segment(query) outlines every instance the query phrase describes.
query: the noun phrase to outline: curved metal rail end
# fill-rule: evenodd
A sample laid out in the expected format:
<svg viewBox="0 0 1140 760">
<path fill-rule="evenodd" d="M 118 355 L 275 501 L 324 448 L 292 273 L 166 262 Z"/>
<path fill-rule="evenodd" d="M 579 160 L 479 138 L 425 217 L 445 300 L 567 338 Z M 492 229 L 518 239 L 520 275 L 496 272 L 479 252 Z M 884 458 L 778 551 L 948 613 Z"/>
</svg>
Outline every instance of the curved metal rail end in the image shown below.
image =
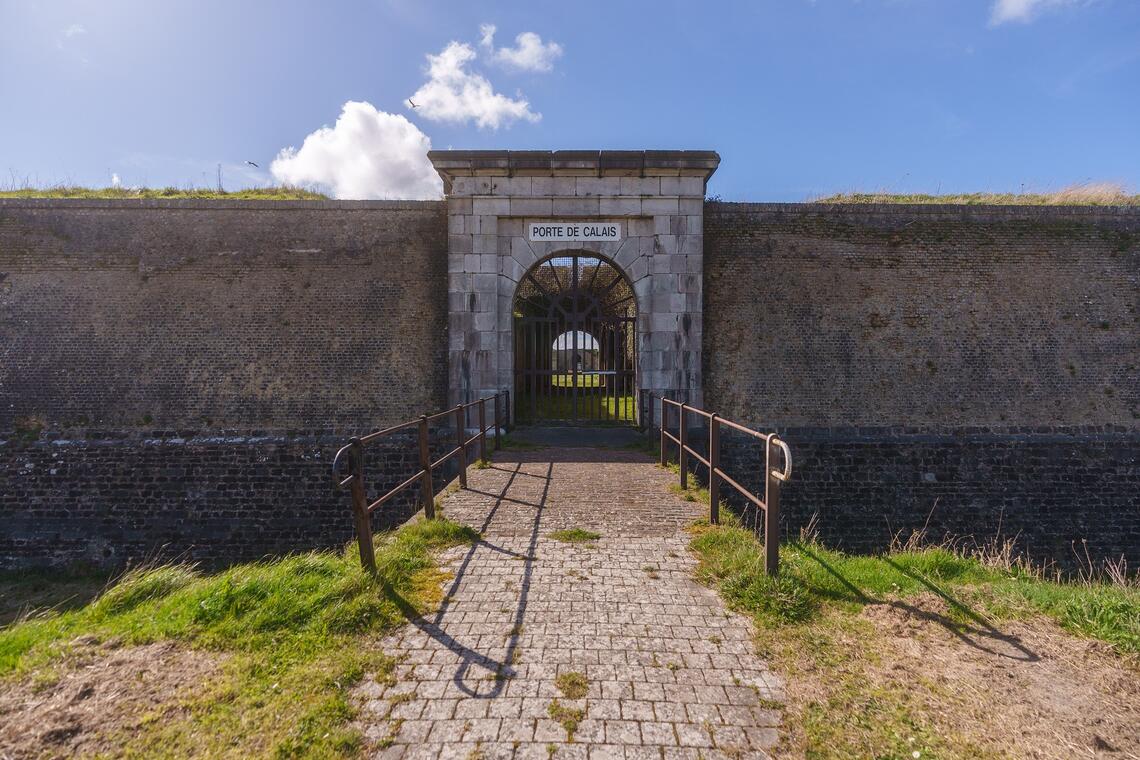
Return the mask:
<svg viewBox="0 0 1140 760">
<path fill-rule="evenodd" d="M 784 468 L 782 472 L 777 472 L 773 470 L 772 476 L 782 482 L 787 482 L 791 479 L 792 471 L 792 458 L 789 446 L 781 439 L 774 435 L 770 440 L 771 444 L 777 446 L 782 450 L 784 458 Z"/>
<path fill-rule="evenodd" d="M 350 472 L 347 476 L 342 478 L 340 473 L 342 457 L 352 450 L 357 443 L 354 441 L 340 448 L 335 455 L 332 464 L 332 474 L 335 488 L 342 490 L 351 483 L 356 474 L 355 472 Z M 349 466 L 351 469 L 351 458 L 349 458 Z"/>
</svg>

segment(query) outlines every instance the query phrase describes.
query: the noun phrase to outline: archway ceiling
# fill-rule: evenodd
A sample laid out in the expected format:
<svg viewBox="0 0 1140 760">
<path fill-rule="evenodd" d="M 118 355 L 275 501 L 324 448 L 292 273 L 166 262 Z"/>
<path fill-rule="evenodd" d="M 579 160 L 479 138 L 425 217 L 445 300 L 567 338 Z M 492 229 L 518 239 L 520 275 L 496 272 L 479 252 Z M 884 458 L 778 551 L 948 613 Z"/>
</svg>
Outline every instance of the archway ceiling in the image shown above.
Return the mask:
<svg viewBox="0 0 1140 760">
<path fill-rule="evenodd" d="M 626 279 L 619 270 L 609 263 L 596 257 L 582 255 L 578 257 L 578 290 L 580 295 L 598 303 L 599 316 L 626 316 L 636 314 L 636 305 L 633 292 Z M 515 313 L 533 315 L 549 313 L 551 300 L 568 297 L 572 292 L 574 255 L 562 255 L 543 261 L 533 267 L 519 284 L 515 299 Z"/>
</svg>

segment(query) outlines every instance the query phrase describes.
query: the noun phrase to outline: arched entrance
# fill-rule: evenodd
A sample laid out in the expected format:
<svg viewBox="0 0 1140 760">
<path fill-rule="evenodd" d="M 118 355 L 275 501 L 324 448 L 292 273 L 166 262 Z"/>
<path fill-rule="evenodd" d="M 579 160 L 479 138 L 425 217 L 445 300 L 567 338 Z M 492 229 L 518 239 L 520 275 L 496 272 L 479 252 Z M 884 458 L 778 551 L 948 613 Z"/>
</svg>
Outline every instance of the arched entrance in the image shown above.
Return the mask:
<svg viewBox="0 0 1140 760">
<path fill-rule="evenodd" d="M 636 369 L 637 307 L 634 292 L 624 274 L 611 263 L 589 252 L 558 253 L 534 265 L 518 284 L 513 304 L 516 419 L 523 423 L 570 423 L 634 424 L 636 420 Z"/>
</svg>

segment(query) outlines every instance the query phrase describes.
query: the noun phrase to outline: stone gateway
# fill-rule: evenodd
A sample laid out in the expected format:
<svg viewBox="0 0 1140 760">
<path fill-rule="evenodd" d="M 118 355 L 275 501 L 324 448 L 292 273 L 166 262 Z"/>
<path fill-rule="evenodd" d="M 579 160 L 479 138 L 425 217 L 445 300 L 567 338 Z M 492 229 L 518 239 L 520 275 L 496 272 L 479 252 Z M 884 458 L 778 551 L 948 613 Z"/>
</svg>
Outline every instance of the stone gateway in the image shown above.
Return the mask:
<svg viewBox="0 0 1140 760">
<path fill-rule="evenodd" d="M 706 184 L 721 159 L 709 151 L 435 151 L 429 156 L 446 185 L 444 201 L 0 200 L 0 568 L 81 563 L 114 566 L 161 554 L 221 563 L 348 541 L 352 531 L 342 496 L 329 488 L 329 459 L 344 438 L 507 389 L 520 421 L 651 426 L 658 421 L 648 395 L 666 395 L 778 433 L 798 451 L 796 485 L 784 491 L 784 530 L 793 534 L 816 513 L 824 539 L 852 550 L 879 549 L 897 532 L 929 525 L 931 533 L 984 540 L 1000 532 L 1037 557 L 1071 561 L 1073 550 L 1140 563 L 1140 208 L 722 203 L 706 199 Z M 413 467 L 410 447 L 400 442 L 379 451 L 396 484 Z M 757 452 L 727 439 L 722 452 L 749 473 Z M 410 502 L 384 513 L 389 524 L 407 517 Z"/>
</svg>

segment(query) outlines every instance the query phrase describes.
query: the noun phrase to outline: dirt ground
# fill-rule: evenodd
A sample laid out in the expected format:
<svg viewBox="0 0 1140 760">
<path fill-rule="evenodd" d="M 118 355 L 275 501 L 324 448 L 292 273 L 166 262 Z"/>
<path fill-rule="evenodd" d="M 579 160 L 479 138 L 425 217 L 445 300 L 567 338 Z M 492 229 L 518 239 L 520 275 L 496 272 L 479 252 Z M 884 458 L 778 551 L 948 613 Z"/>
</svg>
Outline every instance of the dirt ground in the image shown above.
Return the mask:
<svg viewBox="0 0 1140 760">
<path fill-rule="evenodd" d="M 1105 758 L 1140 760 L 1140 665 L 1135 658 L 1121 657 L 1105 643 L 1075 637 L 1044 618 L 1005 622 L 996 627 L 979 618 L 964 626 L 951 621 L 947 602 L 935 594 L 867 606 L 859 616 L 874 627 L 874 641 L 859 642 L 880 655 L 863 661 L 861 678 L 888 691 L 905 689 L 917 713 L 941 735 L 960 737 L 960 745 L 978 747 L 987 756 L 1042 759 Z M 800 683 L 789 677 L 790 697 L 813 699 L 811 677 Z M 826 683 L 814 685 L 825 692 Z"/>
<path fill-rule="evenodd" d="M 0 684 L 0 759 L 90 757 L 100 754 L 115 755 L 120 737 L 159 717 L 168 718 L 184 709 L 181 702 L 216 671 L 221 661 L 217 655 L 185 649 L 169 642 L 124 648 L 77 639 L 74 654 L 48 674 L 36 674 L 21 681 Z"/>
</svg>

